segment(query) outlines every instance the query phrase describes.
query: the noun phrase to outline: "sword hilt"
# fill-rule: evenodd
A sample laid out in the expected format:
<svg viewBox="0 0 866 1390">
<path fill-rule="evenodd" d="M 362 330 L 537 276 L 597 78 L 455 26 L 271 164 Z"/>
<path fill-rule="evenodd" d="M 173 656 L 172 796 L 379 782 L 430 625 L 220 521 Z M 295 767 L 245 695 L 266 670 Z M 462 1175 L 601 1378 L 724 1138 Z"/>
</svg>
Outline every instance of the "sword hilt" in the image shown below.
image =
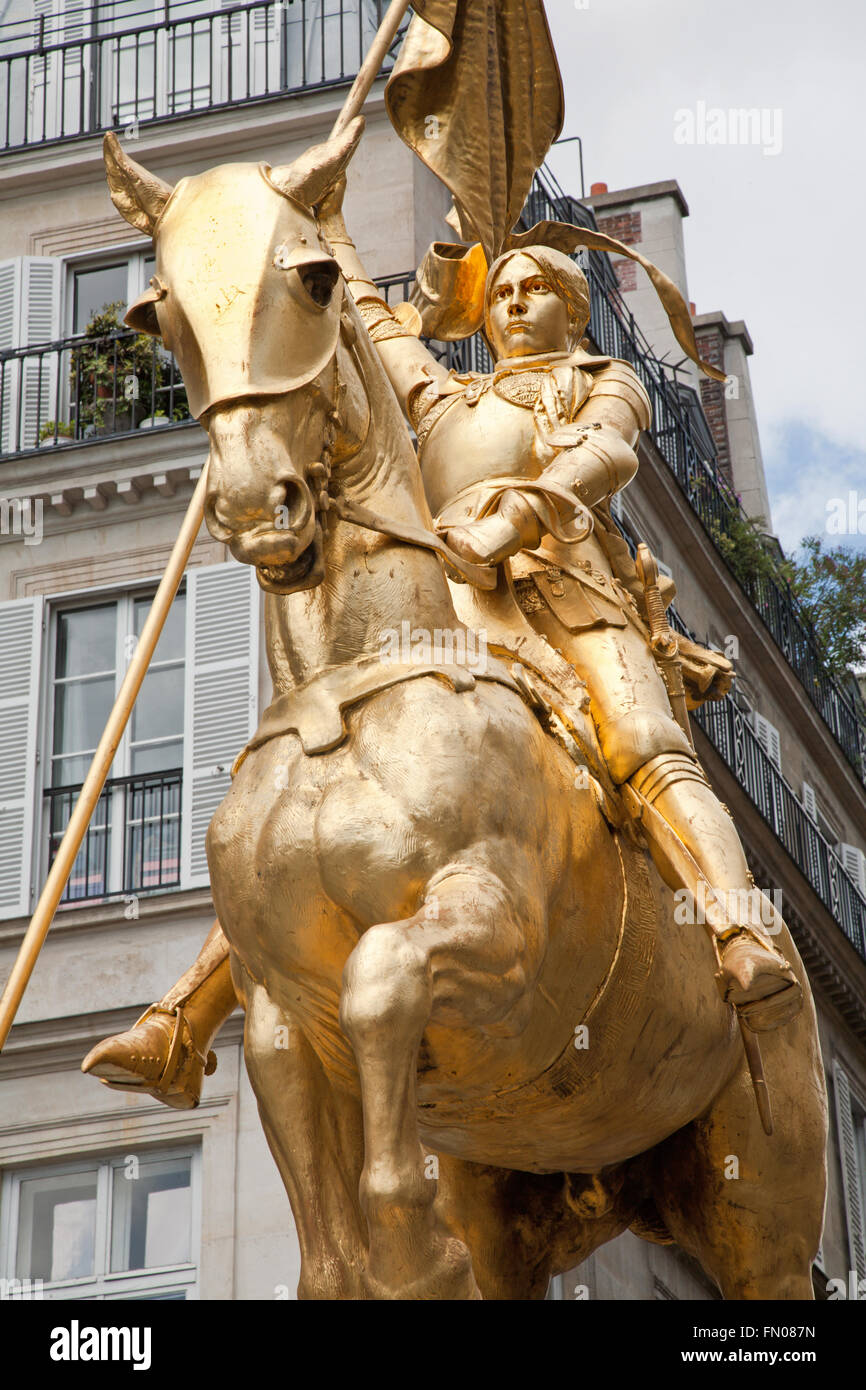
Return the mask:
<svg viewBox="0 0 866 1390">
<path fill-rule="evenodd" d="M 644 589 L 647 613 L 653 650 L 663 657 L 673 658 L 677 654 L 678 642 L 669 625 L 658 582 L 659 573 L 657 563 L 650 549 L 645 543 L 641 542 L 637 547 L 636 569 Z"/>
</svg>

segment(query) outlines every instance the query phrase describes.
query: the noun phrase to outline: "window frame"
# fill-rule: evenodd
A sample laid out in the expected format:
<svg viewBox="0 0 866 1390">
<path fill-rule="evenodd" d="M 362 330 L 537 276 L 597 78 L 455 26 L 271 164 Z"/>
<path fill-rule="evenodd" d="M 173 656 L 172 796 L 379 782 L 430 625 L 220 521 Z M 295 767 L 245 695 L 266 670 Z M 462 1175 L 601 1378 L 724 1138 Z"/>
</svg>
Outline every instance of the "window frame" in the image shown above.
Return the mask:
<svg viewBox="0 0 866 1390">
<path fill-rule="evenodd" d="M 136 1145 L 135 1156 L 142 1159 L 190 1159 L 190 1261 L 181 1264 L 160 1266 L 142 1270 L 111 1272 L 112 1181 L 114 1172 L 124 1165 L 129 1154 L 116 1150 L 106 1153 L 83 1154 L 76 1159 L 10 1166 L 0 1173 L 0 1277 L 10 1280 L 17 1278 L 15 1269 L 19 1232 L 20 1188 L 23 1181 L 44 1177 L 58 1177 L 96 1170 L 97 1176 L 96 1231 L 93 1274 L 72 1279 L 42 1282 L 41 1297 L 57 1300 L 110 1301 L 160 1297 L 183 1289 L 186 1300 L 199 1300 L 200 1294 L 202 1228 L 202 1146 L 200 1142 Z"/>
<path fill-rule="evenodd" d="M 835 1136 L 838 1149 L 839 1169 L 837 1176 L 839 1183 L 839 1196 L 843 1217 L 842 1245 L 850 1267 L 854 1266 L 858 1278 L 866 1278 L 866 1165 L 866 1088 L 857 1071 L 840 1053 L 834 1053 L 832 1064 L 832 1087 L 831 1108 L 835 1121 Z M 861 1254 L 859 1260 L 856 1251 L 857 1238 L 851 1224 L 855 1214 L 852 1208 L 850 1195 L 846 1143 L 842 1120 L 842 1112 L 846 1105 L 852 1131 L 854 1150 L 853 1158 L 857 1181 L 855 1199 L 859 1207 Z"/>
<path fill-rule="evenodd" d="M 134 632 L 134 606 L 136 599 L 150 595 L 159 583 L 160 575 L 123 584 L 46 596 L 43 623 L 43 643 L 34 819 L 33 886 L 44 882 L 48 871 L 49 801 L 45 793 L 51 789 L 54 759 L 54 729 L 58 616 L 64 612 L 113 603 L 118 605 L 115 638 L 115 683 L 113 704 L 126 670 L 125 639 Z M 121 884 L 98 897 L 66 900 L 60 905 L 62 910 L 126 897 L 123 885 L 122 834 L 112 835 L 107 876 L 109 884 Z M 111 768 L 110 777 L 131 776 L 132 722 L 131 717 L 123 733 Z M 184 883 L 181 843 L 184 802 L 181 782 L 178 823 L 179 882 L 174 885 L 140 889 L 135 896 L 182 891 Z M 181 751 L 178 767 L 183 768 L 183 746 L 187 722 L 186 709 L 187 669 L 189 658 L 189 609 L 187 600 L 182 658 L 184 712 L 180 729 Z M 187 585 L 185 579 L 177 590 L 187 599 Z M 121 604 L 126 613 L 126 626 L 121 615 Z"/>
<path fill-rule="evenodd" d="M 75 337 L 73 316 L 75 307 L 75 274 L 80 271 L 95 270 L 125 261 L 127 265 L 127 304 L 131 303 L 140 296 L 148 286 L 150 277 L 144 274 L 145 261 L 154 256 L 153 243 L 148 239 L 141 238 L 133 241 L 128 240 L 84 251 L 78 251 L 62 256 L 60 322 L 64 327 L 64 337 Z"/>
</svg>

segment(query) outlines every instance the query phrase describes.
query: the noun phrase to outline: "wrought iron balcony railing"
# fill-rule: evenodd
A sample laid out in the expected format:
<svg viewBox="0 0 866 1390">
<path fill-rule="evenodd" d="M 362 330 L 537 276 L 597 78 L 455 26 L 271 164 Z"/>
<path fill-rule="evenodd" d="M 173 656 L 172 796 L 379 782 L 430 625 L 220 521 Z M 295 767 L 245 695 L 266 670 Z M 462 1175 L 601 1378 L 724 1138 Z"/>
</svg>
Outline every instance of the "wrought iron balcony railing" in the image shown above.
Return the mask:
<svg viewBox="0 0 866 1390">
<path fill-rule="evenodd" d="M 0 456 L 18 454 L 41 447 L 86 444 L 111 436 L 130 434 L 141 429 L 191 422 L 184 387 L 174 360 L 159 342 L 124 328 L 101 336 L 68 338 L 57 342 L 0 353 Z"/>
<path fill-rule="evenodd" d="M 738 706 L 731 694 L 718 700 L 707 702 L 691 714 L 737 781 L 857 952 L 866 962 L 866 899 L 845 868 L 835 849 L 821 832 L 761 744 L 746 715 Z M 672 604 L 668 611 L 671 626 L 686 637 L 696 640 Z M 617 523 L 634 556 L 638 539 L 623 519 Z"/>
<path fill-rule="evenodd" d="M 858 953 L 866 962 L 866 899 L 846 871 L 835 851 L 808 815 L 804 807 L 764 750 L 744 714 L 729 695 L 720 700 L 706 703 L 693 716 L 778 839 Z"/>
<path fill-rule="evenodd" d="M 354 77 L 382 16 L 385 0 L 260 0 L 238 4 L 207 0 L 114 0 L 85 7 L 64 4 L 57 15 L 0 24 L 0 150 L 10 151 L 193 114 L 346 83 Z"/>
<path fill-rule="evenodd" d="M 180 831 L 182 770 L 172 770 L 112 779 L 106 783 L 77 856 L 61 901 L 76 902 L 179 886 L 180 880 Z M 65 831 L 81 785 L 45 789 L 49 868 Z"/>
</svg>

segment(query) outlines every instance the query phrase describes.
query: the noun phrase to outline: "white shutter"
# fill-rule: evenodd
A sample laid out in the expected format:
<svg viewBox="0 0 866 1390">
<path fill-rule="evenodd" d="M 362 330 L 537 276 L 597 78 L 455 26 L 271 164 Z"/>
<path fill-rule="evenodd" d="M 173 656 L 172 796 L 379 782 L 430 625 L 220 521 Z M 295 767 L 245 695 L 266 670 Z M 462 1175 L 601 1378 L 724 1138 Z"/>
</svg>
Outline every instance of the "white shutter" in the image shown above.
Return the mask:
<svg viewBox="0 0 866 1390">
<path fill-rule="evenodd" d="M 839 854 L 846 872 L 860 890 L 862 894 L 866 897 L 866 860 L 863 853 L 856 846 L 845 843 L 839 843 Z"/>
<path fill-rule="evenodd" d="M 818 825 L 816 795 L 814 789 L 810 784 L 803 782 L 802 787 L 802 803 L 807 815 L 814 825 Z"/>
<path fill-rule="evenodd" d="M 182 887 L 208 886 L 209 880 L 204 840 L 212 815 L 230 787 L 230 767 L 258 724 L 258 661 L 260 590 L 252 567 L 233 562 L 191 571 L 187 581 L 187 658 L 186 663 L 183 804 L 181 834 Z"/>
<path fill-rule="evenodd" d="M 30 908 L 30 886 L 37 771 L 36 759 L 38 730 L 39 678 L 42 644 L 42 599 L 38 597 L 0 603 L 0 779 L 0 919 L 26 915 Z"/>
<path fill-rule="evenodd" d="M 849 1080 L 843 1068 L 834 1060 L 833 1068 L 836 1109 L 843 1179 L 843 1188 L 846 1213 L 851 1266 L 859 1278 L 866 1278 L 866 1225 L 864 1221 L 864 1211 L 862 1177 L 851 1097 Z"/>
<path fill-rule="evenodd" d="M 59 337 L 59 317 L 61 262 L 57 257 L 24 257 L 22 261 L 21 346 L 28 346 L 53 342 Z M 57 352 L 48 352 L 22 360 L 23 376 L 20 409 L 19 449 L 34 448 L 39 444 L 39 429 L 47 420 L 56 419 L 60 406 L 57 396 Z"/>
<path fill-rule="evenodd" d="M 63 60 L 57 64 L 58 88 L 57 135 L 70 136 L 88 133 L 91 128 L 90 100 L 92 80 L 92 66 L 97 49 L 83 43 L 90 33 L 91 9 L 90 0 L 58 0 L 58 11 L 61 21 L 60 36 L 64 44 L 79 45 L 63 49 L 56 57 Z"/>
<path fill-rule="evenodd" d="M 59 336 L 59 311 L 62 262 L 57 258 L 24 256 L 0 262 L 0 351 L 49 343 Z M 10 452 L 37 447 L 40 426 L 57 412 L 57 354 L 49 353 L 4 363 L 0 399 L 3 420 L 0 424 L 0 450 Z"/>
<path fill-rule="evenodd" d="M 31 60 L 28 100 L 28 138 L 31 143 L 87 133 L 90 127 L 91 57 L 96 51 L 80 44 L 88 36 L 92 0 L 33 0 L 35 16 L 33 33 L 38 33 L 39 18 L 43 16 L 46 53 Z M 79 45 L 64 49 L 59 46 L 66 43 Z"/>
<path fill-rule="evenodd" d="M 752 717 L 753 727 L 757 738 L 765 752 L 777 770 L 781 772 L 781 752 L 779 731 L 771 722 L 755 711 Z"/>
<path fill-rule="evenodd" d="M 296 7 L 287 10 L 285 6 L 246 10 L 236 10 L 237 0 L 220 0 L 220 9 L 234 11 L 222 20 L 223 57 L 221 66 L 224 88 L 216 99 L 234 101 L 280 91 L 280 39 L 285 15 L 290 23 Z M 297 6 L 298 14 L 302 15 L 306 31 L 310 31 L 310 11 L 317 7 L 306 0 L 305 6 Z"/>
<path fill-rule="evenodd" d="M 0 261 L 0 353 L 18 346 L 18 330 L 20 307 L 20 259 Z M 17 386 L 19 365 L 17 361 L 0 362 L 0 453 L 10 452 L 15 434 L 15 415 L 17 411 Z"/>
<path fill-rule="evenodd" d="M 816 793 L 810 784 L 802 782 L 802 802 L 808 822 L 804 827 L 804 836 L 806 843 L 807 861 L 809 868 L 809 878 L 814 887 L 821 882 L 824 849 L 819 825 Z"/>
<path fill-rule="evenodd" d="M 57 66 L 58 54 L 54 53 L 32 56 L 29 71 L 29 88 L 26 95 L 27 113 L 26 127 L 30 143 L 52 138 L 56 133 L 57 84 L 54 76 Z M 55 7 L 54 0 L 33 0 L 34 10 L 34 42 L 40 31 L 40 20 L 44 21 L 43 31 L 46 48 L 56 43 L 63 37 L 52 22 Z"/>
</svg>

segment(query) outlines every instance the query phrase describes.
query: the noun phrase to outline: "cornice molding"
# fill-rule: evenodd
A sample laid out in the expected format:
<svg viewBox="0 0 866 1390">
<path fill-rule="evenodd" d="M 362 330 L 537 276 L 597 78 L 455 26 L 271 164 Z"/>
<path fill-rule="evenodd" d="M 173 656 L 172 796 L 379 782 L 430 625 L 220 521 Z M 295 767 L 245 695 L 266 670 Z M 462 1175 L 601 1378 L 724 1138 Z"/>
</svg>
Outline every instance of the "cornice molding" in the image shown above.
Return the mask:
<svg viewBox="0 0 866 1390">
<path fill-rule="evenodd" d="M 10 578 L 10 597 L 16 599 L 38 594 L 57 595 L 66 592 L 138 582 L 153 577 L 160 578 L 166 567 L 172 548 L 169 543 L 95 557 L 85 557 L 40 567 L 12 571 Z M 223 544 L 206 537 L 197 541 L 187 563 L 187 569 L 224 562 L 226 549 Z"/>
</svg>

